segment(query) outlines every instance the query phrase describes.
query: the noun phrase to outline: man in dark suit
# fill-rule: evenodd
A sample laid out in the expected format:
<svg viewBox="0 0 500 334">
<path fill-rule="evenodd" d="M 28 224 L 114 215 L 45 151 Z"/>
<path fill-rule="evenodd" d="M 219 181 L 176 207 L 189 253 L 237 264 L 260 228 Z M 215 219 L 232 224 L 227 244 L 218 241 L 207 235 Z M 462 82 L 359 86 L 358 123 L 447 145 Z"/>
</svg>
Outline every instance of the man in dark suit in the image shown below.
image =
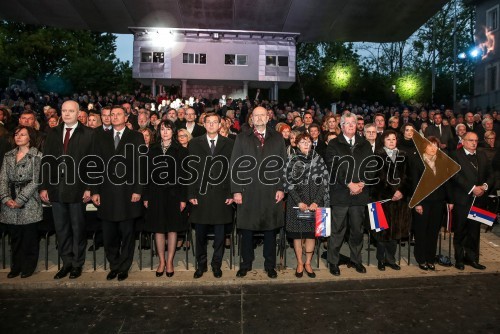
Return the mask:
<svg viewBox="0 0 500 334">
<path fill-rule="evenodd" d="M 188 188 L 188 197 L 192 207 L 190 218 L 190 222 L 195 224 L 196 240 L 196 254 L 197 268 L 194 274 L 195 279 L 202 277 L 203 273 L 207 271 L 207 236 L 208 230 L 212 225 L 214 232 L 214 241 L 213 245 L 214 251 L 211 263 L 212 271 L 215 278 L 220 278 L 222 274 L 221 266 L 224 251 L 225 229 L 226 225 L 233 222 L 233 200 L 230 187 L 229 164 L 234 142 L 218 134 L 221 119 L 219 115 L 211 113 L 206 115 L 204 122 L 208 134 L 192 139 L 189 143 L 189 155 L 201 158 L 195 165 L 198 175 L 195 182 L 190 184 Z M 212 183 L 206 183 L 203 181 L 216 181 Z M 222 175 L 223 179 L 218 179 L 218 175 Z"/>
<path fill-rule="evenodd" d="M 311 136 L 313 140 L 312 145 L 312 149 L 324 159 L 325 154 L 327 146 L 323 139 L 321 137 L 320 126 L 314 123 L 309 126 L 309 133 Z"/>
<path fill-rule="evenodd" d="M 488 161 L 486 155 L 482 152 L 477 151 L 478 137 L 474 132 L 467 132 L 463 139 L 463 147 L 455 151 L 452 156 L 455 161 L 461 166 L 461 170 L 453 177 L 455 204 L 453 211 L 455 261 L 456 259 L 455 267 L 460 270 L 464 270 L 464 264 L 468 264 L 476 269 L 483 270 L 486 267 L 479 263 L 480 222 L 466 218 L 472 205 L 485 209 L 488 189 L 494 185 L 494 175 L 491 164 Z"/>
<path fill-rule="evenodd" d="M 450 126 L 442 125 L 442 115 L 439 113 L 435 113 L 433 117 L 434 121 L 434 124 L 430 124 L 427 128 L 424 134 L 426 138 L 433 136 L 439 139 L 441 143 L 440 146 L 441 150 L 448 151 L 450 146 L 453 141 L 453 135 L 451 131 Z"/>
<path fill-rule="evenodd" d="M 188 130 L 191 134 L 193 138 L 195 138 L 203 135 L 206 133 L 206 129 L 199 125 L 195 122 L 196 118 L 196 113 L 194 109 L 192 108 L 188 108 L 185 115 L 186 117 L 186 121 L 183 125 L 182 128 L 184 128 Z"/>
<path fill-rule="evenodd" d="M 330 273 L 335 276 L 340 276 L 339 262 L 340 258 L 340 251 L 347 228 L 349 228 L 349 247 L 351 251 L 350 259 L 357 272 L 366 274 L 366 268 L 362 265 L 361 254 L 363 239 L 363 225 L 365 213 L 365 208 L 368 203 L 369 197 L 368 187 L 364 185 L 367 177 L 364 172 L 359 172 L 359 167 L 365 159 L 373 154 L 370 143 L 361 136 L 356 135 L 356 116 L 348 111 L 341 119 L 342 134 L 330 141 L 325 154 L 325 160 L 331 175 L 330 186 L 330 195 L 332 208 L 331 235 L 328 242 L 327 258 L 330 265 Z M 345 163 L 345 158 L 354 163 Z M 349 179 L 350 171 L 353 172 Z M 340 157 L 340 160 L 335 157 Z"/>
<path fill-rule="evenodd" d="M 85 172 L 85 166 L 80 166 L 80 161 L 92 153 L 93 130 L 78 122 L 79 104 L 74 101 L 66 101 L 61 108 L 62 123 L 49 131 L 45 143 L 42 164 L 42 184 L 40 188 L 40 196 L 42 201 L 51 203 L 58 244 L 58 252 L 63 262 L 63 266 L 53 279 L 61 279 L 69 273 L 71 280 L 81 275 L 85 259 L 86 244 L 87 244 L 84 215 L 85 205 L 90 199 L 90 188 L 83 183 L 81 175 Z"/>
<path fill-rule="evenodd" d="M 130 130 L 126 127 L 127 117 L 126 112 L 122 106 L 114 106 L 111 111 L 111 121 L 114 131 L 100 132 L 96 133 L 95 139 L 94 152 L 104 162 L 105 170 L 105 175 L 102 183 L 92 187 L 92 201 L 98 208 L 98 217 L 103 221 L 103 230 L 104 248 L 111 270 L 107 276 L 108 281 L 117 277 L 121 281 L 126 279 L 133 260 L 135 242 L 134 231 L 134 220 L 141 216 L 143 211 L 143 205 L 141 197 L 146 176 L 145 166 L 139 165 L 141 155 L 145 153 L 140 147 L 145 144 L 144 139 L 141 133 Z"/>
<path fill-rule="evenodd" d="M 232 178 L 231 187 L 234 202 L 238 205 L 237 210 L 237 224 L 241 234 L 241 246 L 242 262 L 236 276 L 244 277 L 251 268 L 254 259 L 253 236 L 254 230 L 264 233 L 264 268 L 269 278 L 277 278 L 276 265 L 276 230 L 284 225 L 284 217 L 282 201 L 284 197 L 284 177 L 281 170 L 286 159 L 285 143 L 281 134 L 271 128 L 266 127 L 269 117 L 266 109 L 262 107 L 256 107 L 252 112 L 252 119 L 254 126 L 248 131 L 241 132 L 236 139 L 231 157 Z M 277 168 L 272 168 L 261 176 L 261 168 L 275 163 L 279 164 Z M 251 170 L 241 167 L 256 162 L 256 167 Z M 240 169 L 240 173 L 234 171 Z"/>
</svg>

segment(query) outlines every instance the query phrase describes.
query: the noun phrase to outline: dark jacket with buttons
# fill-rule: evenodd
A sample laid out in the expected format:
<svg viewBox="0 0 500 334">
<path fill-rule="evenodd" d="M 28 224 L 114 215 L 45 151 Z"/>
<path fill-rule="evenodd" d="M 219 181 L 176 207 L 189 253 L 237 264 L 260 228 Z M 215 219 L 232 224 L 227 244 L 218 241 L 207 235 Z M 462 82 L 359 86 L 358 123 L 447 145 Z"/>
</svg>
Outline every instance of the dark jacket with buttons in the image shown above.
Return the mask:
<svg viewBox="0 0 500 334">
<path fill-rule="evenodd" d="M 87 169 L 84 164 L 79 165 L 83 158 L 92 154 L 93 136 L 93 130 L 78 122 L 74 131 L 69 141 L 67 151 L 64 155 L 63 137 L 64 127 L 63 123 L 51 129 L 48 133 L 44 145 L 42 163 L 42 178 L 40 190 L 47 190 L 50 202 L 73 203 L 82 202 L 83 194 L 85 190 L 89 190 L 89 186 L 84 183 L 82 176 L 86 174 Z"/>
</svg>

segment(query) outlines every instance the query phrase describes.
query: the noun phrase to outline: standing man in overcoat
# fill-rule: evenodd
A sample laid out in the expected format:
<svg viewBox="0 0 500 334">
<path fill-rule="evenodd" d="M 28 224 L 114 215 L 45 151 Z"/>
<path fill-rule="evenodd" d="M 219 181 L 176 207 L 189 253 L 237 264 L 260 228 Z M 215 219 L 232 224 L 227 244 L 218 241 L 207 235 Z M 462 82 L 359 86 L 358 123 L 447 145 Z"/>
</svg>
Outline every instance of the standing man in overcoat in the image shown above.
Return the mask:
<svg viewBox="0 0 500 334">
<path fill-rule="evenodd" d="M 197 269 L 194 274 L 194 278 L 200 278 L 207 269 L 207 236 L 208 230 L 212 225 L 214 232 L 214 251 L 211 263 L 213 276 L 219 279 L 222 275 L 221 267 L 224 250 L 225 226 L 233 222 L 233 198 L 231 192 L 229 165 L 234 143 L 231 139 L 218 135 L 218 131 L 220 127 L 220 116 L 214 113 L 206 114 L 204 122 L 206 134 L 192 139 L 189 143 L 189 150 L 190 156 L 200 158 L 194 165 L 198 174 L 195 182 L 190 184 L 188 188 L 188 197 L 192 207 L 189 221 L 195 225 L 196 239 L 196 251 Z"/>
<path fill-rule="evenodd" d="M 61 108 L 62 123 L 49 131 L 45 143 L 42 161 L 42 183 L 40 187 L 40 197 L 43 201 L 51 204 L 58 245 L 58 252 L 64 266 L 55 274 L 54 279 L 60 279 L 70 274 L 69 278 L 74 279 L 80 277 L 84 263 L 87 242 L 84 215 L 86 203 L 90 201 L 90 187 L 82 182 L 82 176 L 85 172 L 85 166 L 80 166 L 80 161 L 92 153 L 93 131 L 78 121 L 79 105 L 74 101 L 65 101 Z"/>
<path fill-rule="evenodd" d="M 275 269 L 276 261 L 276 230 L 283 226 L 284 222 L 283 191 L 284 179 L 282 170 L 286 159 L 286 152 L 284 139 L 280 134 L 270 127 L 266 127 L 269 117 L 266 109 L 262 107 L 256 107 L 252 113 L 253 128 L 241 133 L 236 137 L 231 160 L 231 189 L 234 201 L 237 205 L 237 226 L 242 236 L 241 243 L 242 261 L 236 277 L 244 277 L 251 268 L 254 259 L 253 234 L 258 231 L 264 233 L 264 268 L 269 278 L 277 278 L 277 273 Z"/>
<path fill-rule="evenodd" d="M 121 281 L 126 279 L 133 260 L 135 243 L 134 228 L 135 219 L 141 216 L 143 212 L 143 203 L 141 199 L 143 188 L 147 178 L 144 166 L 140 164 L 140 157 L 145 153 L 145 143 L 142 133 L 130 130 L 126 127 L 127 117 L 125 109 L 120 106 L 113 106 L 111 112 L 111 122 L 113 127 L 112 131 L 100 131 L 96 133 L 94 152 L 104 163 L 105 171 L 102 183 L 93 187 L 92 192 L 92 201 L 98 208 L 98 217 L 102 220 L 104 245 L 106 257 L 110 264 L 110 270 L 106 279 L 111 280 L 117 277 Z"/>
</svg>

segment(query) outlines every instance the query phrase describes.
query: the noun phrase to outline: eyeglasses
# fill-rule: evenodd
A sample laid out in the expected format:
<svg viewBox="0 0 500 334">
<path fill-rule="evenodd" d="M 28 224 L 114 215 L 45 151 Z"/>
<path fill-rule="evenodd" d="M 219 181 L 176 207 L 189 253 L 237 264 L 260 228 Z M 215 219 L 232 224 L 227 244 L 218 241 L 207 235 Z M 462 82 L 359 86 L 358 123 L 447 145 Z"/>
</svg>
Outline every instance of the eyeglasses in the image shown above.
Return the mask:
<svg viewBox="0 0 500 334">
<path fill-rule="evenodd" d="M 354 122 L 345 122 L 341 124 L 345 125 L 349 125 L 354 126 L 358 123 Z"/>
<path fill-rule="evenodd" d="M 477 144 L 478 140 L 470 139 L 465 139 L 465 141 L 474 142 L 476 142 Z"/>
<path fill-rule="evenodd" d="M 186 138 L 189 136 L 185 135 L 178 135 L 178 138 Z"/>
<path fill-rule="evenodd" d="M 495 137 L 489 137 L 484 139 L 489 140 L 493 139 L 493 140 L 497 138 Z"/>
</svg>

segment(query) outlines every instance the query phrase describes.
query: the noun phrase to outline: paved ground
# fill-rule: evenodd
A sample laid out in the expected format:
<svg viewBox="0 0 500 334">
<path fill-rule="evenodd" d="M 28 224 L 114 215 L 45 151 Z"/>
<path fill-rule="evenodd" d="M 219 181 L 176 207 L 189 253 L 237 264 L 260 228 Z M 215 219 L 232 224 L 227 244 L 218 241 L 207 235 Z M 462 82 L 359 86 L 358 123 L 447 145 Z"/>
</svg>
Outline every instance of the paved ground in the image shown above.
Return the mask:
<svg viewBox="0 0 500 334">
<path fill-rule="evenodd" d="M 267 284 L 247 284 L 220 286 L 192 286 L 188 287 L 170 286 L 150 288 L 75 289 L 71 288 L 27 290 L 0 290 L 0 333 L 258 333 L 299 333 L 303 332 L 334 333 L 498 333 L 500 329 L 500 287 L 499 274 L 468 274 L 459 276 L 408 278 L 377 280 L 319 281 L 302 284 L 285 283 Z"/>
</svg>

